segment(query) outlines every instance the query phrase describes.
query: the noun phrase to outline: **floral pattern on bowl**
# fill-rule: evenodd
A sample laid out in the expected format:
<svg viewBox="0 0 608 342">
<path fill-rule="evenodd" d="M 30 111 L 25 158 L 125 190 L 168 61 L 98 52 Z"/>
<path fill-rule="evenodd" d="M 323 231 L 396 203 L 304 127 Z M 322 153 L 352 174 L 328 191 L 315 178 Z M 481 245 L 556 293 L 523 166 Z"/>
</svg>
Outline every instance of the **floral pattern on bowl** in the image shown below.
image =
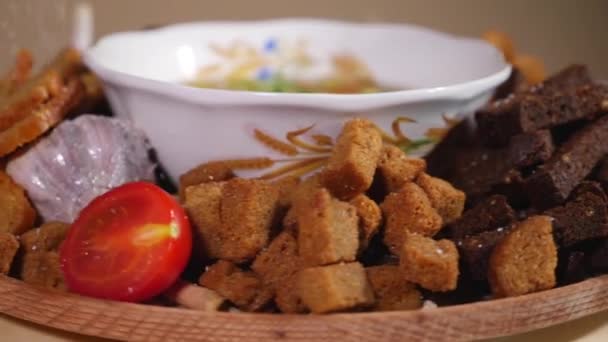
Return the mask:
<svg viewBox="0 0 608 342">
<path fill-rule="evenodd" d="M 378 87 L 368 67 L 362 61 L 352 54 L 345 52 L 337 54 L 312 54 L 307 39 L 301 38 L 291 39 L 269 38 L 261 44 L 256 44 L 243 39 L 236 39 L 227 44 L 221 44 L 216 42 L 209 44 L 209 48 L 219 60 L 202 66 L 194 79 L 186 83 L 195 87 L 270 92 L 319 93 L 371 93 L 379 91 Z"/>
</svg>

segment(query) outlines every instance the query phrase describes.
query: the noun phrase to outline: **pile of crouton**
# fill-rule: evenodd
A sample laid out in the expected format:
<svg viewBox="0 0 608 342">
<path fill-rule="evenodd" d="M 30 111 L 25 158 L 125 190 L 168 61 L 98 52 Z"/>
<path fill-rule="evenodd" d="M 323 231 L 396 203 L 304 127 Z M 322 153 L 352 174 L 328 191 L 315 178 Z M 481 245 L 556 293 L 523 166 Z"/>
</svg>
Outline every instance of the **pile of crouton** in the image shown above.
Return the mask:
<svg viewBox="0 0 608 342">
<path fill-rule="evenodd" d="M 365 310 L 404 310 L 421 308 L 422 302 L 420 288 L 432 291 L 448 291 L 456 289 L 459 273 L 457 248 L 452 241 L 432 239 L 446 224 L 460 217 L 464 207 L 465 195 L 446 182 L 425 174 L 426 162 L 422 159 L 409 157 L 396 146 L 384 144 L 380 133 L 371 122 L 355 118 L 345 124 L 328 163 L 324 169 L 302 181 L 288 176 L 275 182 L 236 178 L 233 173 L 215 164 L 204 164 L 182 176 L 180 187 L 185 207 L 196 230 L 195 241 L 201 262 L 211 262 L 199 278 L 200 285 L 215 291 L 240 309 L 247 311 L 265 311 L 277 309 L 285 313 L 322 313 Z M 396 257 L 393 261 L 373 260 L 362 263 L 361 259 L 373 249 L 387 248 Z"/>
</svg>

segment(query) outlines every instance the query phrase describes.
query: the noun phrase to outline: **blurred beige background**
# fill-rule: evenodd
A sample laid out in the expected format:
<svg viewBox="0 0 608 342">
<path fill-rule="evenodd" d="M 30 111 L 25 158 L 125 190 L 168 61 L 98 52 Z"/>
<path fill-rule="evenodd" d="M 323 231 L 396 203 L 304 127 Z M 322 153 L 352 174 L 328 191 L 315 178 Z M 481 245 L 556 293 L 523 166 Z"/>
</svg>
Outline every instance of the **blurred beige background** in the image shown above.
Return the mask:
<svg viewBox="0 0 608 342">
<path fill-rule="evenodd" d="M 164 24 L 182 21 L 229 19 L 257 19 L 284 16 L 326 17 L 362 21 L 389 21 L 414 23 L 461 35 L 478 36 L 485 30 L 492 28 L 503 30 L 513 37 L 520 51 L 537 55 L 543 58 L 549 71 L 553 71 L 571 62 L 579 61 L 589 64 L 597 77 L 608 79 L 608 44 L 605 36 L 608 32 L 608 0 L 511 0 L 507 1 L 473 0 L 448 1 L 444 0 L 256 0 L 245 1 L 227 0 L 217 1 L 201 0 L 89 0 L 93 7 L 96 21 L 95 32 L 97 36 L 116 31 L 137 29 L 150 24 Z M 19 47 L 32 48 L 41 59 L 50 55 L 70 40 L 72 9 L 74 4 L 85 0 L 0 0 L 0 49 L 11 54 Z M 5 53 L 0 62 L 0 68 L 5 68 L 9 61 Z"/>
</svg>

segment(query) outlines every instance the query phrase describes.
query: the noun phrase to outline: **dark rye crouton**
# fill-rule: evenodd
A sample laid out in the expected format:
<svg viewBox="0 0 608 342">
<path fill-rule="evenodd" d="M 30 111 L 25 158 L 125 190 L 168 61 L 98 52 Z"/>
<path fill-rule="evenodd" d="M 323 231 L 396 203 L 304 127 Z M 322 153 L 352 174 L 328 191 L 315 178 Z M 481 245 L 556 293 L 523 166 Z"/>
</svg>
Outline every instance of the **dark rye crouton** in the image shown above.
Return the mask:
<svg viewBox="0 0 608 342">
<path fill-rule="evenodd" d="M 456 289 L 459 275 L 458 261 L 459 257 L 456 247 L 452 241 L 446 240 L 441 240 L 437 241 L 427 237 L 417 234 L 407 234 L 402 245 L 399 265 L 404 279 L 417 284 L 426 289 L 437 292 L 444 292 Z"/>
<path fill-rule="evenodd" d="M 367 275 L 375 295 L 376 301 L 372 310 L 379 311 L 404 310 L 412 310 L 422 307 L 422 296 L 414 284 L 407 281 L 401 276 L 399 266 L 395 265 L 383 265 L 366 268 Z"/>
<path fill-rule="evenodd" d="M 25 191 L 18 185 L 5 173 L 0 170 L 0 232 L 11 233 L 17 235 L 21 234 L 33 227 L 36 218 L 36 214 L 25 194 Z"/>
<path fill-rule="evenodd" d="M 49 222 L 20 236 L 21 250 L 23 254 L 20 272 L 20 276 L 24 282 L 39 286 L 50 287 L 61 289 L 65 289 L 64 279 L 60 267 L 60 261 L 58 253 L 59 248 L 65 237 L 69 228 L 68 224 L 57 222 Z"/>
<path fill-rule="evenodd" d="M 220 162 L 210 162 L 201 164 L 180 176 L 179 181 L 179 197 L 181 201 L 185 201 L 185 189 L 190 186 L 204 183 L 225 181 L 236 177 L 232 170 L 224 163 Z"/>
<path fill-rule="evenodd" d="M 512 136 L 523 133 L 535 131 L 539 129 L 552 127 L 581 119 L 596 116 L 602 109 L 602 103 L 608 94 L 606 87 L 592 83 L 589 77 L 578 78 L 576 73 L 565 72 L 557 75 L 523 93 L 515 94 L 504 99 L 492 103 L 476 113 L 476 119 L 481 137 L 485 144 L 493 146 L 502 146 L 507 144 Z M 574 77 L 561 77 L 564 75 L 569 75 Z"/>
<path fill-rule="evenodd" d="M 466 266 L 472 279 L 478 281 L 487 280 L 487 271 L 491 254 L 494 248 L 508 233 L 510 227 L 506 226 L 489 231 L 485 231 L 474 235 L 467 236 L 456 242 L 456 245 L 459 251 L 460 258 Z"/>
<path fill-rule="evenodd" d="M 367 277 L 366 272 L 362 265 L 356 261 L 352 263 L 343 263 L 326 266 L 314 267 L 305 269 L 299 272 L 297 279 L 296 290 L 305 305 L 314 313 L 325 313 L 341 311 L 363 307 L 372 306 L 375 300 L 373 291 Z"/>
<path fill-rule="evenodd" d="M 15 236 L 9 233 L 4 232 L 0 232 L 0 273 L 5 275 L 9 273 L 14 258 L 19 248 L 19 243 Z"/>
<path fill-rule="evenodd" d="M 378 168 L 377 171 L 385 188 L 386 193 L 398 191 L 404 184 L 414 181 L 418 175 L 426 170 L 426 162 L 424 159 L 408 157 L 405 152 L 398 147 L 390 144 L 387 144 L 383 146 L 378 164 Z"/>
<path fill-rule="evenodd" d="M 298 243 L 299 255 L 306 266 L 324 265 L 345 261 L 354 261 L 359 247 L 359 225 L 356 209 L 351 205 L 333 198 L 326 189 L 320 189 L 313 194 L 310 200 L 297 203 Z"/>
<path fill-rule="evenodd" d="M 360 252 L 366 249 L 372 239 L 379 230 L 382 220 L 382 213 L 380 207 L 372 200 L 368 197 L 362 194 L 355 197 L 348 202 L 355 207 L 359 220 L 359 250 Z"/>
<path fill-rule="evenodd" d="M 553 238 L 551 218 L 547 216 L 533 216 L 521 222 L 501 241 L 497 245 L 491 255 L 488 273 L 490 285 L 494 295 L 498 297 L 516 296 L 552 288 L 556 285 L 557 249 Z"/>
<path fill-rule="evenodd" d="M 479 203 L 474 207 L 466 211 L 461 218 L 450 224 L 449 229 L 453 238 L 458 239 L 462 238 L 468 235 L 474 235 L 482 232 L 509 225 L 516 219 L 514 211 L 508 203 L 505 197 L 501 195 L 493 195 Z"/>
<path fill-rule="evenodd" d="M 284 231 L 277 236 L 270 244 L 267 248 L 260 252 L 254 261 L 251 266 L 252 270 L 262 279 L 264 283 L 275 294 L 275 302 L 281 311 L 285 313 L 293 313 L 304 312 L 305 310 L 296 294 L 294 290 L 295 282 L 295 276 L 301 268 L 301 262 L 298 254 L 298 250 L 296 238 L 290 232 Z"/>
<path fill-rule="evenodd" d="M 326 167 L 321 173 L 321 182 L 333 195 L 342 200 L 347 200 L 366 191 L 372 183 L 374 175 L 382 147 L 382 137 L 374 124 L 368 120 L 360 119 L 354 119 L 347 122 L 339 136 L 331 156 Z"/>
<path fill-rule="evenodd" d="M 507 151 L 508 157 L 510 161 L 515 167 L 520 168 L 532 166 L 549 160 L 553 153 L 555 148 L 550 130 L 543 129 L 537 131 L 516 135 L 511 138 L 509 144 Z"/>
<path fill-rule="evenodd" d="M 571 199 L 562 206 L 555 207 L 544 212 L 544 215 L 554 218 L 553 225 L 553 231 L 556 242 L 559 246 L 566 247 L 571 246 L 582 241 L 604 237 L 608 237 L 608 204 L 606 201 L 606 196 L 601 188 L 588 184 L 584 183 L 576 189 Z"/>
<path fill-rule="evenodd" d="M 535 207 L 541 209 L 546 209 L 564 202 L 568 197 L 573 189 L 591 172 L 594 167 L 608 151 L 608 146 L 605 142 L 608 137 L 608 116 L 604 116 L 586 126 L 577 132 L 560 147 L 548 162 L 540 166 L 533 175 L 528 178 L 525 183 L 528 196 Z"/>
<path fill-rule="evenodd" d="M 225 182 L 215 183 L 204 183 L 186 188 L 185 206 L 190 217 L 197 230 L 195 237 L 200 240 L 200 244 L 209 257 L 239 262 L 253 258 L 267 244 L 270 232 L 275 220 L 278 206 L 278 191 L 273 185 L 261 180 L 249 180 L 236 178 Z"/>
<path fill-rule="evenodd" d="M 381 205 L 385 220 L 384 242 L 389 249 L 393 254 L 398 255 L 404 240 L 407 233 L 417 233 L 426 236 L 433 236 L 442 228 L 442 221 L 441 217 L 433 207 L 429 199 L 424 190 L 414 183 L 406 183 L 399 191 L 389 194 L 385 199 Z"/>
<path fill-rule="evenodd" d="M 260 311 L 272 298 L 272 293 L 269 289 L 265 287 L 262 281 L 254 272 L 244 271 L 229 261 L 221 260 L 208 268 L 201 276 L 199 280 L 199 284 L 216 292 L 233 303 L 242 310 L 249 311 Z"/>
<path fill-rule="evenodd" d="M 433 177 L 425 173 L 422 173 L 417 177 L 416 182 L 426 193 L 432 205 L 440 216 L 441 216 L 444 224 L 448 224 L 461 216 L 464 209 L 466 198 L 464 192 L 454 188 L 451 184 L 444 180 Z"/>
</svg>

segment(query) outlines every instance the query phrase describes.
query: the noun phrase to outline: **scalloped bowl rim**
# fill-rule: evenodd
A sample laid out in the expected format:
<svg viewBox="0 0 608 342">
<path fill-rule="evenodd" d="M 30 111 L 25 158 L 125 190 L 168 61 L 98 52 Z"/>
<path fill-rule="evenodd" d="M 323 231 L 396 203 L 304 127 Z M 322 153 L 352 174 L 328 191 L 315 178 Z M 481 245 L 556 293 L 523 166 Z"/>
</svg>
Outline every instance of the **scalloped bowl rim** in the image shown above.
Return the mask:
<svg viewBox="0 0 608 342">
<path fill-rule="evenodd" d="M 169 31 L 205 27 L 239 25 L 261 25 L 282 23 L 335 25 L 371 28 L 402 29 L 406 28 L 457 40 L 482 43 L 491 47 L 489 44 L 479 39 L 462 37 L 410 24 L 380 23 L 357 23 L 342 21 L 310 19 L 280 19 L 276 20 L 248 21 L 218 21 L 181 23 L 144 31 L 131 31 L 114 33 L 103 37 L 93 46 L 84 52 L 84 62 L 105 81 L 174 98 L 201 105 L 226 106 L 244 105 L 293 106 L 343 111 L 370 110 L 410 103 L 415 103 L 438 100 L 465 100 L 470 99 L 498 85 L 509 77 L 512 67 L 502 59 L 504 66 L 492 74 L 465 82 L 442 86 L 391 91 L 366 94 L 293 93 L 279 93 L 220 89 L 198 88 L 171 82 L 151 79 L 112 69 L 99 61 L 95 53 L 96 48 L 111 41 L 116 38 L 143 35 L 151 35 Z"/>
</svg>

